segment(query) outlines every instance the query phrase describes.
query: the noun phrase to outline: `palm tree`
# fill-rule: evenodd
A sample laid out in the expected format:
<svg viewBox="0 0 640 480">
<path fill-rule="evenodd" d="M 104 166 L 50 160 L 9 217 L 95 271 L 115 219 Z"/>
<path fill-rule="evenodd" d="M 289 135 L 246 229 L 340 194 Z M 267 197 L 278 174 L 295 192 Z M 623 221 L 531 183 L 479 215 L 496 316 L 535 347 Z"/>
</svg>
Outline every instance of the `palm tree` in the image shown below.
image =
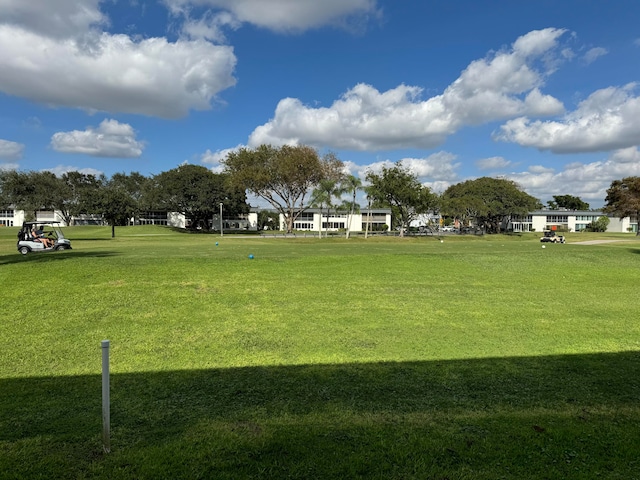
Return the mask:
<svg viewBox="0 0 640 480">
<path fill-rule="evenodd" d="M 340 190 L 336 181 L 329 179 L 325 179 L 320 181 L 317 188 L 313 190 L 311 198 L 311 207 L 320 208 L 319 238 L 321 238 L 322 216 L 323 207 L 327 206 L 327 222 L 326 229 L 328 232 L 329 214 L 333 198 L 340 195 Z"/>
<path fill-rule="evenodd" d="M 370 187 L 364 187 L 363 189 L 365 192 L 368 206 L 367 207 L 367 218 L 365 226 L 365 239 L 367 239 L 370 225 L 371 213 L 372 198 L 371 196 Z"/>
<path fill-rule="evenodd" d="M 362 188 L 362 183 L 361 179 L 353 175 L 348 175 L 342 182 L 342 188 L 345 193 L 352 193 L 352 198 L 350 208 L 350 214 L 348 219 L 348 223 L 346 233 L 346 238 L 349 238 L 350 234 L 351 226 L 351 221 L 355 211 L 357 191 Z"/>
</svg>

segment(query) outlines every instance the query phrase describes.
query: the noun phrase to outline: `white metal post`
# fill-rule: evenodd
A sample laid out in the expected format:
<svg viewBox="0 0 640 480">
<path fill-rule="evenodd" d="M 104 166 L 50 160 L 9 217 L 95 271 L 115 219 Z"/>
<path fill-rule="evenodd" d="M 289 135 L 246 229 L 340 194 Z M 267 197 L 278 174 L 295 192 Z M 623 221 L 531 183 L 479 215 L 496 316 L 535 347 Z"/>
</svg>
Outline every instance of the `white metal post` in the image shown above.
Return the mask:
<svg viewBox="0 0 640 480">
<path fill-rule="evenodd" d="M 110 340 L 104 340 L 101 342 L 102 350 L 102 401 L 103 439 L 103 448 L 106 453 L 110 453 L 110 390 L 109 357 Z"/>
</svg>

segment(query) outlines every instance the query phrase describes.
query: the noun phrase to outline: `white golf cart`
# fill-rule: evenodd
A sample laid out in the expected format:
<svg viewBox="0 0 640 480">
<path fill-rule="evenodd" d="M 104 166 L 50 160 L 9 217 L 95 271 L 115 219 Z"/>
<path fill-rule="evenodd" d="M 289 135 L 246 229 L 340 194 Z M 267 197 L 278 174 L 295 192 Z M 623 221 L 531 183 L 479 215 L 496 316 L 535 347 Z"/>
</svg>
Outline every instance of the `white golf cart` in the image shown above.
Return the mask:
<svg viewBox="0 0 640 480">
<path fill-rule="evenodd" d="M 23 255 L 33 252 L 46 252 L 66 250 L 72 248 L 70 240 L 65 238 L 60 227 L 60 222 L 24 222 L 21 229 L 18 233 L 17 249 Z"/>
</svg>

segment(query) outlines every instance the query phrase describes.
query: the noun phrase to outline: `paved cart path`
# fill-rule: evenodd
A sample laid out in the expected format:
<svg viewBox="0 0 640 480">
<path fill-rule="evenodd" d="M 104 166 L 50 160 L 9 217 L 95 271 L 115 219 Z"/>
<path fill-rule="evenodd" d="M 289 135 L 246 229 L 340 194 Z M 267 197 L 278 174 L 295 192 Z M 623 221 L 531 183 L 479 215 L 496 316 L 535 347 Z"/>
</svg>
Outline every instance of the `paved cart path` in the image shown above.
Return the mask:
<svg viewBox="0 0 640 480">
<path fill-rule="evenodd" d="M 622 242 L 627 241 L 625 240 L 592 240 L 588 241 L 576 242 L 571 242 L 572 244 L 577 245 L 593 245 L 609 243 Z"/>
</svg>

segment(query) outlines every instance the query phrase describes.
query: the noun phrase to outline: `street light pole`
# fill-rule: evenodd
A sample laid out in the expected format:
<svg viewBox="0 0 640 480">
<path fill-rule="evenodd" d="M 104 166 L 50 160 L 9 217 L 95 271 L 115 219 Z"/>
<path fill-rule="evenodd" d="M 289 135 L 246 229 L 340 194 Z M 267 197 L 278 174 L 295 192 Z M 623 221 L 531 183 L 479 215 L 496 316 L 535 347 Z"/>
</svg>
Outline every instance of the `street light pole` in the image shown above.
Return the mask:
<svg viewBox="0 0 640 480">
<path fill-rule="evenodd" d="M 221 203 L 219 204 L 220 208 L 220 215 L 219 213 L 220 219 L 220 230 L 221 238 L 223 235 L 223 220 L 222 216 L 223 208 L 223 203 Z"/>
</svg>

